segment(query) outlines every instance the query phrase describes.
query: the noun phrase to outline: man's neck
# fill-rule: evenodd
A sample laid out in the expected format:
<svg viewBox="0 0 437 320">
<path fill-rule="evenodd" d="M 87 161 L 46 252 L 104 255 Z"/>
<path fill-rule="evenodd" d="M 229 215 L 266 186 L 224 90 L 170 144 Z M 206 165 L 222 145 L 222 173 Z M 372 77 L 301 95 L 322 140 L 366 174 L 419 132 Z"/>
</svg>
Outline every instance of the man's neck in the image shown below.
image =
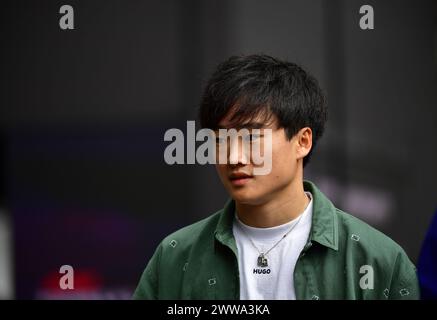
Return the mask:
<svg viewBox="0 0 437 320">
<path fill-rule="evenodd" d="M 264 228 L 272 227 L 284 224 L 297 218 L 305 209 L 308 205 L 310 201 L 304 190 L 302 181 L 299 183 L 292 183 L 285 189 L 280 191 L 279 194 L 272 198 L 270 201 L 257 205 L 244 204 L 236 202 L 236 209 L 238 214 L 238 218 L 245 224 L 253 227 Z"/>
</svg>

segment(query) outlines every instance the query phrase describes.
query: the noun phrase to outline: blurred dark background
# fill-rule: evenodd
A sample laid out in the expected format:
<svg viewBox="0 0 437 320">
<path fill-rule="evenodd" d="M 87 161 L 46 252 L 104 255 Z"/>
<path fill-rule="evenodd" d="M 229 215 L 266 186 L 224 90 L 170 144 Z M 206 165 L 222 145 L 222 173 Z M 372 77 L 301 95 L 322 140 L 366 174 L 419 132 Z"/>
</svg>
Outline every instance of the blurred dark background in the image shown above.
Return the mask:
<svg viewBox="0 0 437 320">
<path fill-rule="evenodd" d="M 432 214 L 436 208 L 437 154 L 436 144 L 437 130 L 437 5 L 435 1 L 333 0 L 239 1 L 133 1 L 70 1 L 2 1 L 1 28 L 0 163 L 1 167 L 0 208 L 0 299 L 32 299 L 63 298 L 67 294 L 58 290 L 59 267 L 66 264 L 74 267 L 76 289 L 73 298 L 126 299 L 130 297 L 151 254 L 164 236 L 221 208 L 227 198 L 212 166 L 190 165 L 169 166 L 164 161 L 164 132 L 177 126 L 185 132 L 186 120 L 194 120 L 203 85 L 216 64 L 234 54 L 265 53 L 301 64 L 317 78 L 328 95 L 329 107 L 328 127 L 304 175 L 314 181 L 339 206 L 384 232 L 401 245 L 415 264 Z M 359 8 L 366 4 L 374 6 L 375 30 L 361 30 Z M 64 3 L 74 7 L 74 30 L 61 30 L 59 9 Z"/>
</svg>

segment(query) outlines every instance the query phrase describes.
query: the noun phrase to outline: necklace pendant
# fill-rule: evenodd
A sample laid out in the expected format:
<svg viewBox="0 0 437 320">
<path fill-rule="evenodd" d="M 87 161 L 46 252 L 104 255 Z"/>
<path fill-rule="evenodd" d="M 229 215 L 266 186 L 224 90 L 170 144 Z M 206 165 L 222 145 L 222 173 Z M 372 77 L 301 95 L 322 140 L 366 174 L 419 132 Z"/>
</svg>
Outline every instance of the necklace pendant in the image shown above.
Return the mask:
<svg viewBox="0 0 437 320">
<path fill-rule="evenodd" d="M 265 257 L 264 253 L 261 253 L 258 258 L 257 261 L 258 266 L 261 267 L 266 267 L 268 266 L 268 262 L 266 257 Z"/>
</svg>

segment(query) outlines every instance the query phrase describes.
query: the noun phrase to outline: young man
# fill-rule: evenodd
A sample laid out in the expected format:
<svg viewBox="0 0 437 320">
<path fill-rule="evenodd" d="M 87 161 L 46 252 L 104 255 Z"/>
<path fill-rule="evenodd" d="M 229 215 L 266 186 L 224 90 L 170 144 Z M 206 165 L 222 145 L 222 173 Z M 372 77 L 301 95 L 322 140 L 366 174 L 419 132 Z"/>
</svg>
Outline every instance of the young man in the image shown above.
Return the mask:
<svg viewBox="0 0 437 320">
<path fill-rule="evenodd" d="M 250 129 L 249 143 L 259 143 L 265 132 L 271 132 L 271 172 L 263 175 L 254 175 L 257 166 L 241 147 L 225 149 L 229 162 L 216 164 L 217 171 L 224 186 L 231 197 L 223 209 L 205 219 L 171 234 L 162 241 L 145 269 L 134 295 L 138 299 L 417 299 L 419 295 L 416 270 L 403 250 L 389 238 L 358 219 L 336 208 L 313 183 L 303 180 L 303 168 L 307 164 L 317 141 L 323 134 L 327 110 L 324 96 L 316 80 L 297 65 L 264 55 L 251 55 L 230 58 L 218 66 L 207 85 L 201 102 L 200 117 L 202 127 L 213 129 Z"/>
</svg>

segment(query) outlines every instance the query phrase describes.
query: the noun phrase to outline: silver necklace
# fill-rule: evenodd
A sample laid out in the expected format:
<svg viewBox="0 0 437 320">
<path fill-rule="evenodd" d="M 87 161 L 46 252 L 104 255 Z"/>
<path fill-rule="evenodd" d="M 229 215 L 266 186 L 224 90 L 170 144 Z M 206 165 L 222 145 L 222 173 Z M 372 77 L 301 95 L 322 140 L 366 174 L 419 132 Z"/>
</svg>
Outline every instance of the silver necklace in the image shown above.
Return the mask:
<svg viewBox="0 0 437 320">
<path fill-rule="evenodd" d="M 259 267 L 263 267 L 263 268 L 268 266 L 267 254 L 277 246 L 283 239 L 287 237 L 287 236 L 299 223 L 301 219 L 303 214 L 301 214 L 296 223 L 283 235 L 279 241 L 278 241 L 268 250 L 265 253 L 258 249 L 254 242 L 244 229 L 245 228 L 241 228 L 241 229 L 250 241 L 254 248 L 258 251 L 259 255 L 257 259 L 257 264 Z"/>
</svg>

